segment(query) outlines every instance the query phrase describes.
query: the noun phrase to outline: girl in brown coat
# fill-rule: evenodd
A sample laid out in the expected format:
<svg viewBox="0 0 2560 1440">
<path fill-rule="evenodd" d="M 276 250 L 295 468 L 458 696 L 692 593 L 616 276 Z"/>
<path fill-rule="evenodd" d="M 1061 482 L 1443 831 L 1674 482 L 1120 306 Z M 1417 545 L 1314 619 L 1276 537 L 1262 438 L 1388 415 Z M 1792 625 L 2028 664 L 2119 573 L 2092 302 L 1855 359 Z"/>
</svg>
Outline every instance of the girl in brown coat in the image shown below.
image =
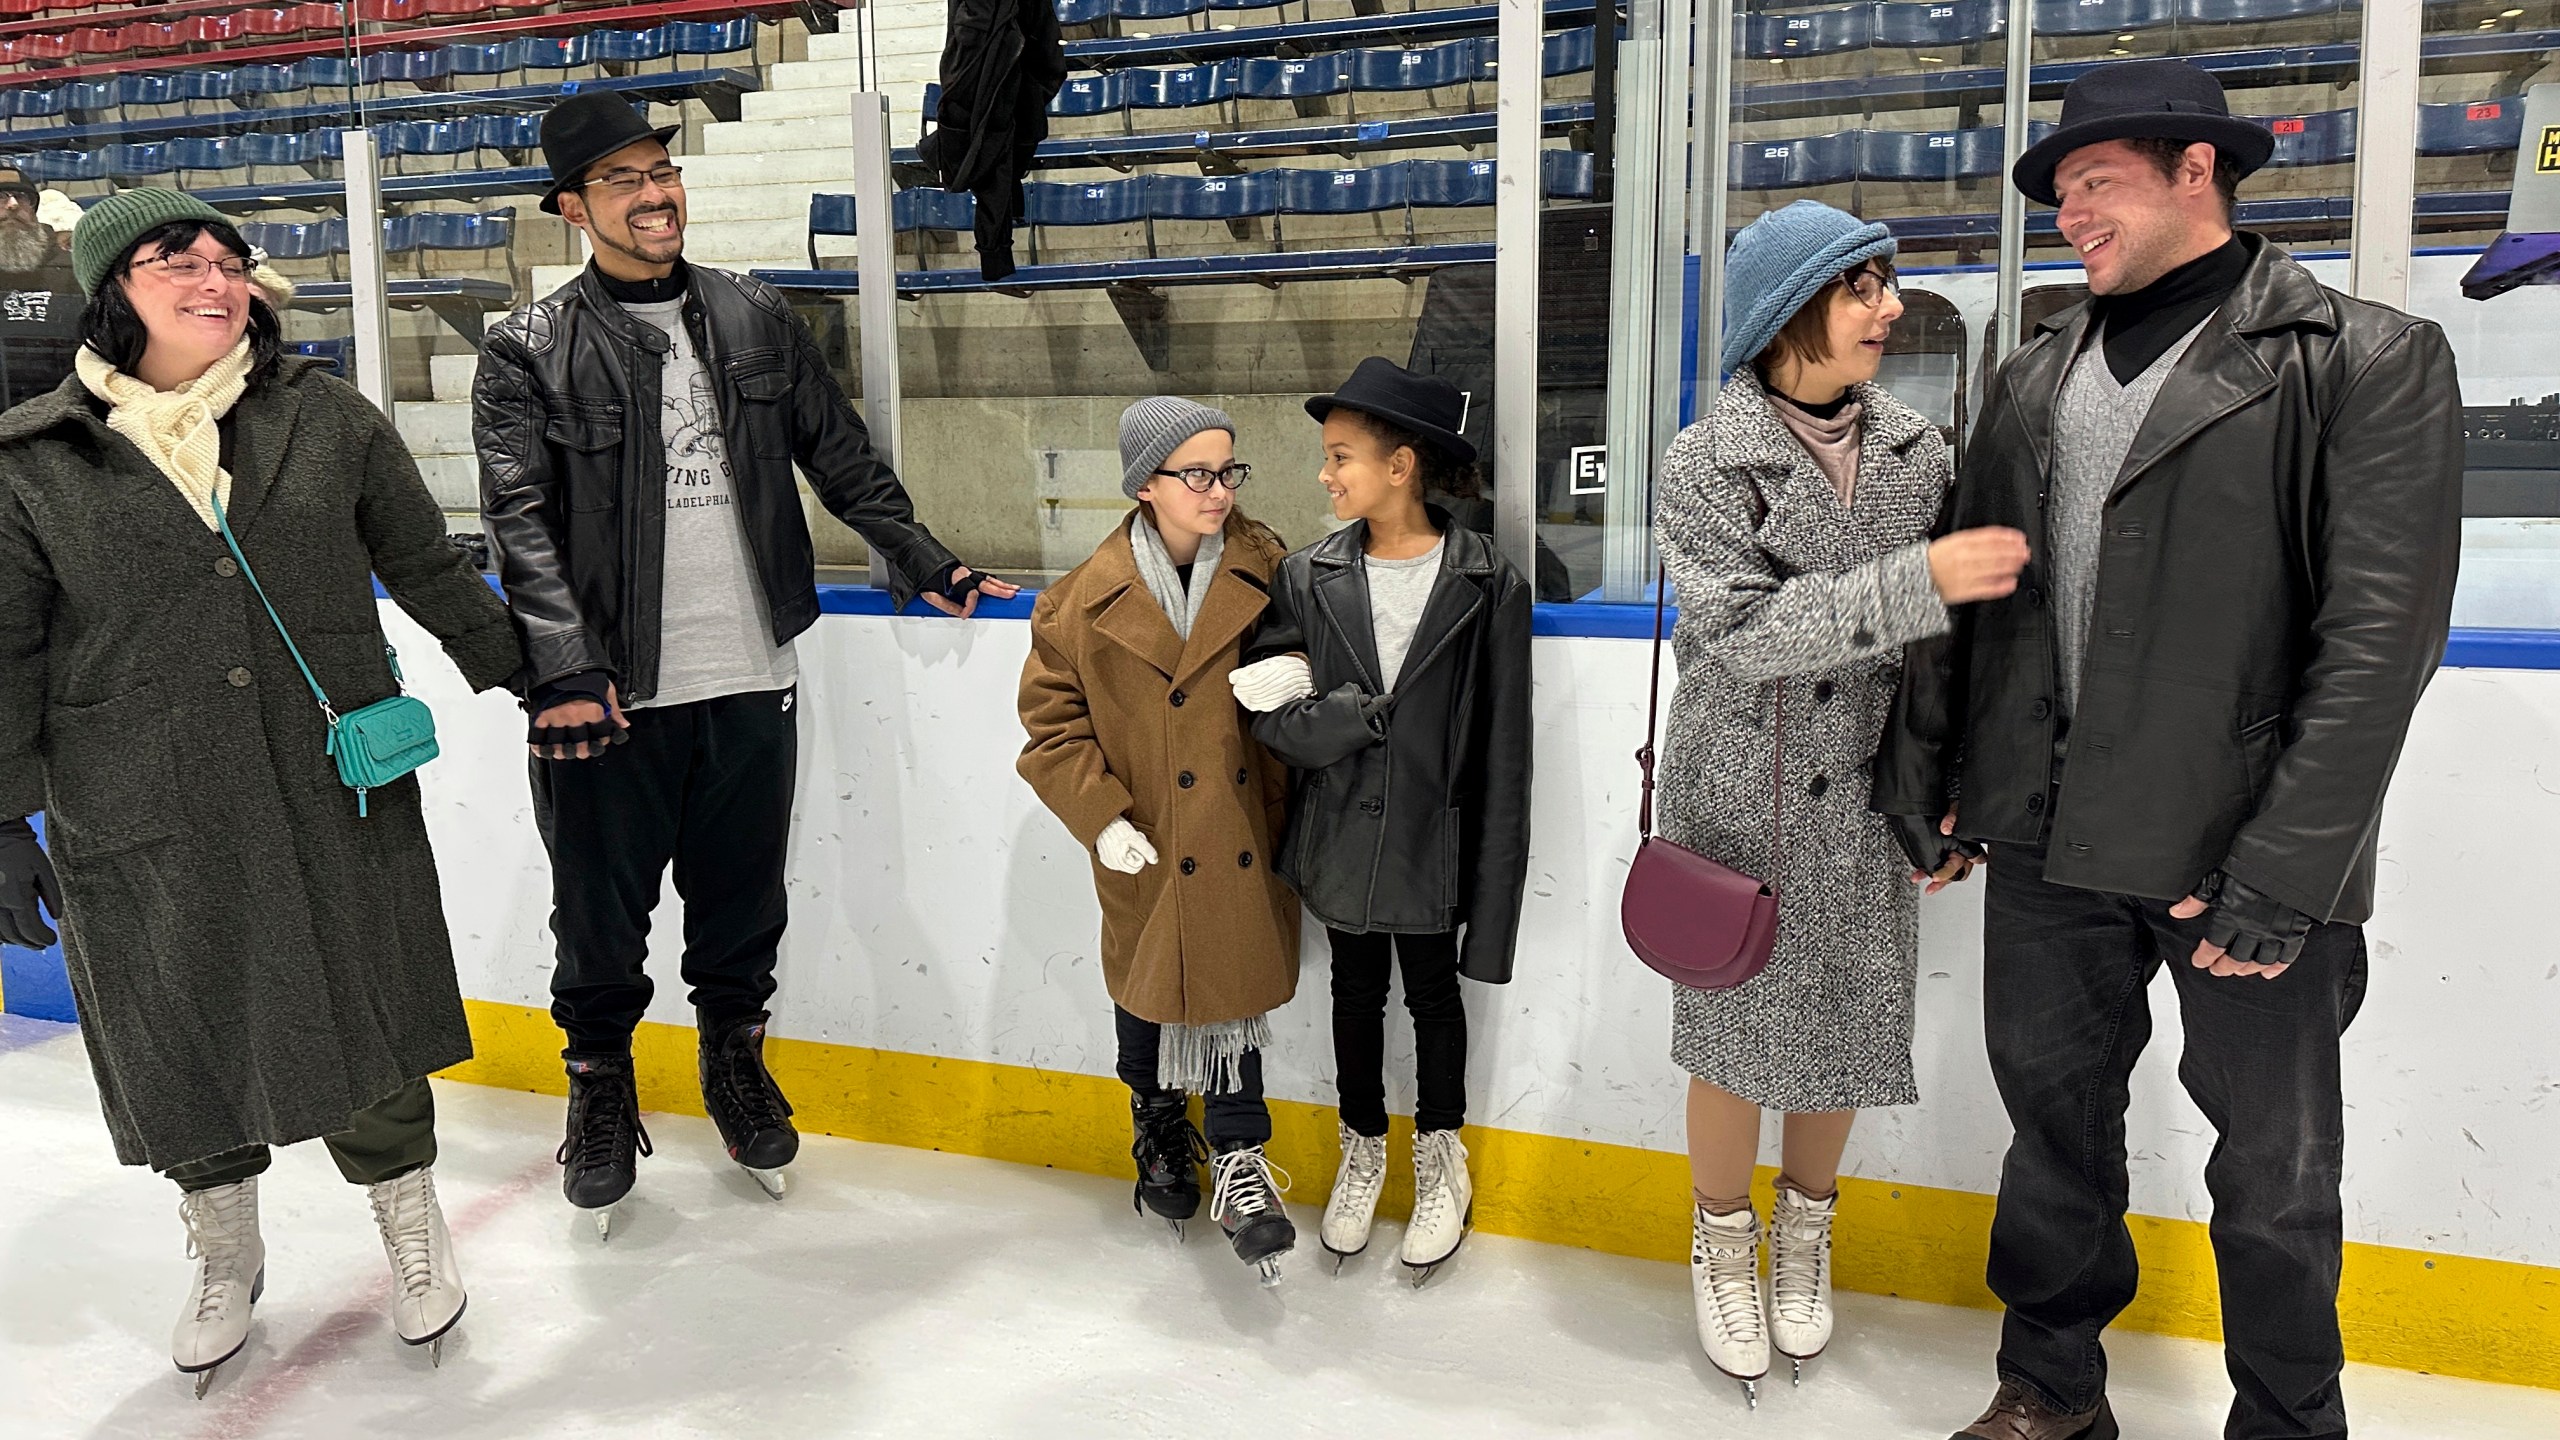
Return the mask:
<svg viewBox="0 0 2560 1440">
<path fill-rule="evenodd" d="M 1116 1007 L 1119 1076 L 1131 1087 L 1138 1202 L 1179 1227 L 1199 1206 L 1198 1160 L 1212 1160 L 1211 1216 L 1269 1285 L 1296 1237 L 1264 1150 L 1272 1129 L 1262 1093 L 1260 1050 L 1270 1040 L 1269 1013 L 1295 994 L 1299 907 L 1270 864 L 1284 816 L 1287 771 L 1255 742 L 1223 678 L 1240 664 L 1286 546 L 1234 506 L 1250 469 L 1234 460 L 1232 421 L 1221 412 L 1173 397 L 1150 397 L 1130 407 L 1120 422 L 1125 493 L 1140 503 L 1126 524 L 1037 601 L 1019 705 L 1029 739 L 1017 767 L 1042 800 L 1095 855 L 1105 980 Z M 1187 1094 L 1203 1092 L 1207 1140 L 1188 1121 Z"/>
</svg>

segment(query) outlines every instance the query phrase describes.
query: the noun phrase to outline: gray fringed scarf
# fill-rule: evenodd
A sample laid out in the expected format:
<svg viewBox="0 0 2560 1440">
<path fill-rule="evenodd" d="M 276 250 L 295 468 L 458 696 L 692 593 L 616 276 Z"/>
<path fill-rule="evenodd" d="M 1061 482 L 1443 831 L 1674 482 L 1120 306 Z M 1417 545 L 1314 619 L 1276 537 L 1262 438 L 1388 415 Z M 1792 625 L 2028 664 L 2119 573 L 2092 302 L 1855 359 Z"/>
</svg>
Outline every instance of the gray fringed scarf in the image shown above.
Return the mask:
<svg viewBox="0 0 2560 1440">
<path fill-rule="evenodd" d="M 1164 1088 L 1204 1094 L 1233 1092 L 1242 1088 L 1241 1063 L 1245 1053 L 1268 1046 L 1272 1037 L 1267 1015 L 1201 1025 L 1165 1024 L 1160 1027 L 1157 1083 Z M 1160 535 L 1141 512 L 1130 521 L 1130 540 L 1140 577 L 1180 638 L 1187 642 L 1216 574 L 1223 550 L 1222 532 L 1203 538 L 1187 589 Z"/>
</svg>

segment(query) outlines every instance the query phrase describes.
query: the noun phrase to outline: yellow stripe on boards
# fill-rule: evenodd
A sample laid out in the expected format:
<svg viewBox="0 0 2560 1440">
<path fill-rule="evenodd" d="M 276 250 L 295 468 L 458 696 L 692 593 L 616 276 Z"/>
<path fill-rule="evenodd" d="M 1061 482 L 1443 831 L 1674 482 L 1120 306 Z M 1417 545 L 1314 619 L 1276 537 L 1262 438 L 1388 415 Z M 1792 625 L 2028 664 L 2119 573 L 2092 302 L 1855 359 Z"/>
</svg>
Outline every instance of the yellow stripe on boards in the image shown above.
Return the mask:
<svg viewBox="0 0 2560 1440">
<path fill-rule="evenodd" d="M 1131 1177 L 1127 1090 L 1107 1077 L 775 1037 L 767 1039 L 766 1056 L 805 1131 L 1125 1178 Z M 2560 1269 L 2352 1242 L 2346 1247 L 2341 1307 L 2347 1354 L 2354 1360 L 2453 1376 L 2560 1389 Z M 1690 1188 L 1685 1156 L 1582 1140 L 1471 1126 L 1465 1133 L 1476 1185 L 1475 1222 L 1482 1231 L 1663 1261 L 1686 1261 Z M 1997 1307 L 1982 1278 L 1994 1200 L 1983 1194 L 1844 1177 L 1834 1275 L 1840 1288 L 1969 1307 Z M 2119 1326 L 2207 1340 L 2220 1338 L 2215 1268 L 2203 1223 L 2137 1215 L 2129 1221 L 2142 1266 L 2141 1295 Z M 477 1058 L 442 1073 L 446 1079 L 564 1095 L 560 1035 L 543 1009 L 467 1000 Z M 1293 1177 L 1292 1201 L 1321 1206 L 1339 1159 L 1332 1108 L 1275 1099 L 1272 1159 Z M 692 1029 L 644 1023 L 633 1047 L 644 1108 L 702 1115 Z M 1384 1214 L 1402 1218 L 1411 1206 L 1410 1120 L 1394 1119 Z"/>
</svg>

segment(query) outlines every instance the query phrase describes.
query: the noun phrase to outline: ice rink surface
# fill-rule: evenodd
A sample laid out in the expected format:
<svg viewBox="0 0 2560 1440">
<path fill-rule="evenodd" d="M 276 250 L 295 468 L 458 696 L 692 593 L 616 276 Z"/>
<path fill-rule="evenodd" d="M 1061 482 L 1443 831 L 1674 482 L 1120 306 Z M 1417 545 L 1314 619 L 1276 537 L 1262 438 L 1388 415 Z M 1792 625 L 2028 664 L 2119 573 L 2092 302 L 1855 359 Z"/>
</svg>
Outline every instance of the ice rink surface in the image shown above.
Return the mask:
<svg viewBox="0 0 2560 1440">
<path fill-rule="evenodd" d="M 359 1189 L 342 1182 L 317 1144 L 282 1151 L 262 1186 L 269 1282 L 247 1345 L 200 1402 L 167 1360 L 167 1335 L 190 1274 L 173 1186 L 114 1164 L 77 1036 L 69 1027 L 0 1016 L 0 1436 L 36 1437 L 509 1437 L 1092 1436 L 1655 1436 L 1836 1440 L 1944 1436 L 1973 1417 L 1990 1391 L 1996 1315 L 1844 1294 L 1839 1338 L 1797 1391 L 1774 1376 L 1755 1415 L 1696 1352 L 1685 1274 L 1675 1267 L 1480 1235 L 1423 1291 L 1408 1289 L 1384 1222 L 1369 1253 L 1332 1277 L 1312 1235 L 1317 1212 L 1298 1207 L 1301 1245 L 1279 1290 L 1261 1291 L 1203 1221 L 1180 1246 L 1162 1223 L 1131 1215 L 1127 1183 L 970 1158 L 811 1137 L 778 1204 L 725 1161 L 705 1120 L 650 1116 L 656 1148 L 606 1245 L 558 1193 L 559 1099 L 441 1083 L 439 1184 L 472 1300 L 438 1370 L 392 1337 L 384 1305 L 389 1273 Z M 2560 1433 L 2560 1394 L 2354 1366 L 2347 1381 L 2358 1440 L 2547 1440 Z M 2217 1350 L 2198 1343 L 2126 1334 L 2112 1339 L 2114 1404 L 2133 1440 L 2216 1437 L 2225 1393 Z"/>
</svg>

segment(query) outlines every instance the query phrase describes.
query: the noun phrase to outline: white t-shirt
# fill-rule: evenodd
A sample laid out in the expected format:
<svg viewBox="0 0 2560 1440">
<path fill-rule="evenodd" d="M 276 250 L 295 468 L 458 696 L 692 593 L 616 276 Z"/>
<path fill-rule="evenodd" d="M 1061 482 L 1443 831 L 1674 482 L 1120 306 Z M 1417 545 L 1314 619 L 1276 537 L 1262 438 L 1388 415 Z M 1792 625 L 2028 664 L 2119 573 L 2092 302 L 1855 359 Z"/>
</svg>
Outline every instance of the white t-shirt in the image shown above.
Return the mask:
<svg viewBox="0 0 2560 1440">
<path fill-rule="evenodd" d="M 1383 681 L 1391 692 L 1400 682 L 1401 674 L 1440 569 L 1445 546 L 1445 536 L 1423 555 L 1392 561 L 1364 555 L 1375 641 Z"/>
</svg>

